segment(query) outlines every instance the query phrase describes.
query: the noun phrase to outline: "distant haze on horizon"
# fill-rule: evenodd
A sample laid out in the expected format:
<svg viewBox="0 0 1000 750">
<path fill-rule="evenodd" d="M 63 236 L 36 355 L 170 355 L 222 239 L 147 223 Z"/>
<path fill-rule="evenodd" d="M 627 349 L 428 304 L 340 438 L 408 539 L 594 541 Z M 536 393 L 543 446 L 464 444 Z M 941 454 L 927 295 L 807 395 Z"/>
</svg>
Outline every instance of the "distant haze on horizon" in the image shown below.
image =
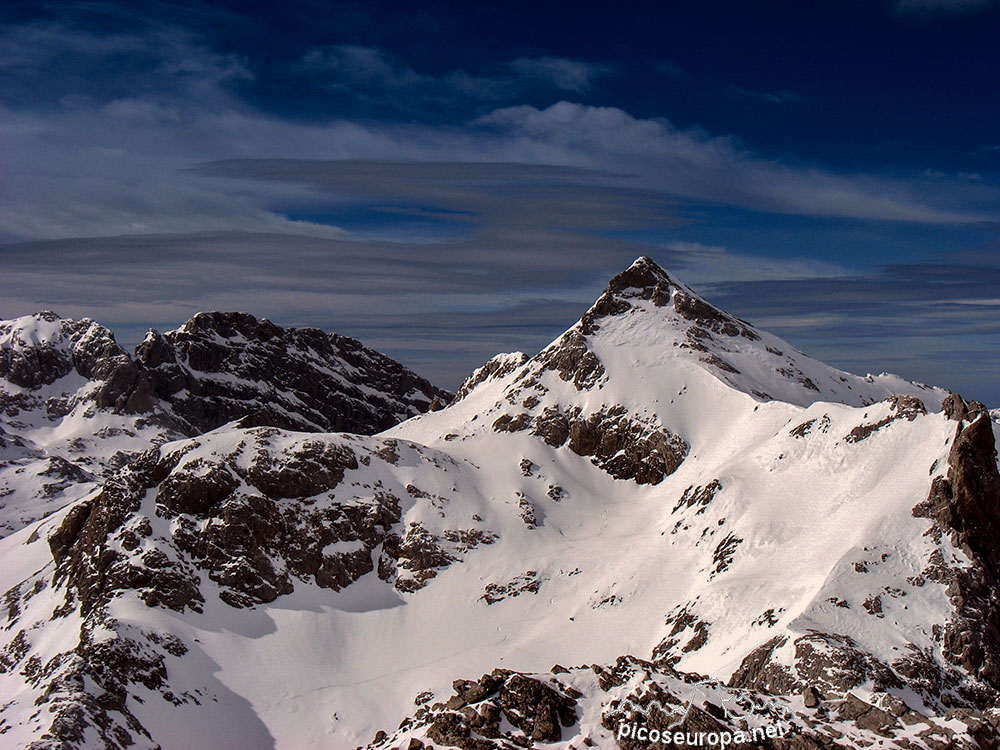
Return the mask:
<svg viewBox="0 0 1000 750">
<path fill-rule="evenodd" d="M 605 4 L 321 3 L 184 2 L 137 7 L 122 2 L 14 2 L 0 9 L 0 312 L 5 319 L 49 308 L 66 317 L 91 317 L 113 328 L 123 345 L 135 345 L 148 327 L 172 329 L 200 310 L 242 310 L 284 325 L 314 326 L 358 338 L 448 388 L 501 350 L 534 353 L 577 321 L 613 275 L 646 254 L 713 303 L 836 367 L 861 374 L 888 371 L 1000 405 L 1000 100 L 990 94 L 1000 77 L 1000 4 L 991 0 L 877 0 L 859 4 L 738 2 Z"/>
</svg>

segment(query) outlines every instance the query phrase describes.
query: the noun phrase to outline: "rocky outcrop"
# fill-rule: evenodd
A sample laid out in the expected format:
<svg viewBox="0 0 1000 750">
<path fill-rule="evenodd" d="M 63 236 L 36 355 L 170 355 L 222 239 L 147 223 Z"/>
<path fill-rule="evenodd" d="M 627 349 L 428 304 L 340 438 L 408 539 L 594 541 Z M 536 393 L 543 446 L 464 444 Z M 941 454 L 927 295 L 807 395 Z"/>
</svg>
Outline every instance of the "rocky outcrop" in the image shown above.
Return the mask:
<svg viewBox="0 0 1000 750">
<path fill-rule="evenodd" d="M 578 455 L 591 457 L 594 464 L 617 479 L 632 479 L 638 484 L 657 484 L 677 469 L 687 455 L 688 447 L 683 439 L 657 426 L 638 419 L 623 407 L 612 407 L 587 416 L 572 417 L 569 421 L 569 448 Z"/>
<path fill-rule="evenodd" d="M 52 311 L 42 311 L 36 315 L 0 322 L 0 377 L 18 386 L 31 389 L 50 384 L 74 371 L 85 378 L 103 381 L 113 375 L 120 364 L 129 359 L 128 354 L 116 343 L 113 332 L 88 318 L 77 321 L 62 319 Z"/>
<path fill-rule="evenodd" d="M 662 307 L 670 303 L 673 291 L 677 285 L 661 267 L 647 257 L 640 257 L 629 267 L 611 279 L 607 289 L 581 320 L 580 329 L 584 335 L 591 335 L 600 329 L 600 319 L 621 314 L 630 310 L 632 306 L 628 300 L 633 299 L 649 300 L 657 307 Z"/>
<path fill-rule="evenodd" d="M 688 339 L 703 352 L 705 347 L 697 343 L 698 339 L 710 338 L 710 332 L 727 337 L 741 337 L 754 341 L 759 340 L 759 335 L 746 323 L 715 307 L 699 297 L 681 283 L 671 278 L 668 273 L 647 257 L 640 257 L 628 268 L 614 277 L 609 283 L 608 287 L 592 308 L 585 313 L 580 322 L 580 331 L 587 336 L 599 331 L 602 318 L 624 314 L 633 308 L 630 300 L 643 300 L 652 302 L 656 308 L 671 305 L 674 312 L 683 319 L 692 323 Z"/>
<path fill-rule="evenodd" d="M 188 434 L 199 434 L 263 409 L 271 423 L 287 429 L 375 434 L 412 415 L 428 410 L 434 400 L 447 403 L 452 396 L 389 358 L 350 338 L 310 328 L 284 328 L 245 313 L 199 313 L 177 330 L 162 334 L 152 331 L 136 350 L 135 359 L 146 387 L 184 427 Z"/>
<path fill-rule="evenodd" d="M 284 442 L 286 434 L 274 428 L 252 428 L 220 440 L 224 450 L 214 449 L 210 436 L 173 445 L 170 450 L 150 450 L 105 484 L 99 493 L 72 507 L 48 541 L 57 568 L 56 581 L 66 580 L 84 615 L 100 609 L 121 591 L 135 591 L 147 604 L 177 611 L 201 610 L 205 601 L 198 582 L 202 573 L 220 586 L 219 598 L 234 608 L 268 603 L 293 590 L 298 580 L 337 591 L 373 570 L 400 591 L 411 592 L 423 587 L 440 570 L 479 545 L 494 543 L 496 535 L 482 528 L 453 528 L 434 534 L 415 520 L 403 529 L 400 491 L 345 485 L 347 474 L 377 461 L 398 460 L 399 443 L 392 441 L 357 444 L 335 435 Z M 404 493 L 434 508 L 447 503 L 448 499 L 407 486 Z M 421 447 L 409 446 L 419 459 Z"/>
<path fill-rule="evenodd" d="M 888 405 L 889 414 L 878 421 L 863 424 L 856 427 L 844 438 L 847 443 L 857 443 L 866 439 L 879 430 L 896 421 L 902 419 L 912 421 L 918 417 L 927 413 L 926 409 L 922 401 L 914 397 L 905 395 L 896 395 L 883 401 Z"/>
<path fill-rule="evenodd" d="M 933 519 L 932 533 L 946 536 L 969 557 L 970 565 L 946 568 L 940 565 L 933 566 L 934 574 L 948 584 L 947 592 L 955 609 L 955 616 L 944 628 L 943 646 L 946 657 L 982 682 L 985 689 L 967 686 L 966 693 L 974 702 L 991 701 L 995 703 L 1000 695 L 1000 548 L 1000 475 L 998 471 L 996 445 L 991 421 L 980 404 L 965 404 L 957 394 L 946 403 L 945 412 L 958 422 L 948 461 L 947 476 L 934 478 L 928 498 L 912 510 L 915 516 Z"/>
<path fill-rule="evenodd" d="M 457 392 L 454 400 L 458 401 L 464 398 L 480 384 L 489 380 L 500 379 L 508 375 L 526 363 L 529 358 L 523 352 L 515 352 L 496 355 L 484 365 L 473 372 L 464 382 Z"/>
<path fill-rule="evenodd" d="M 590 457 L 593 464 L 617 479 L 633 480 L 638 484 L 657 484 L 676 470 L 687 456 L 689 447 L 683 439 L 665 429 L 652 418 L 643 418 L 631 413 L 624 406 L 604 407 L 594 413 L 586 415 L 577 407 L 565 414 L 555 407 L 547 407 L 539 414 L 533 416 L 529 413 L 505 414 L 495 420 L 492 428 L 498 432 L 519 432 L 529 430 L 552 447 L 566 446 L 577 455 Z"/>
<path fill-rule="evenodd" d="M 556 679 L 545 679 L 504 669 L 496 669 L 477 680 L 454 680 L 453 693 L 447 700 L 423 706 L 412 717 L 405 720 L 392 738 L 385 732 L 367 747 L 400 747 L 395 742 L 418 742 L 417 747 L 423 747 L 422 741 L 412 735 L 417 734 L 443 747 L 459 748 L 463 750 L 505 750 L 511 747 L 533 747 L 535 743 L 560 742 L 568 729 L 577 723 L 577 700 L 582 694 Z M 411 735 L 408 741 L 395 738 Z"/>
<path fill-rule="evenodd" d="M 364 501 L 316 503 L 314 498 L 328 496 L 344 481 L 345 473 L 359 468 L 359 455 L 371 462 L 371 454 L 331 439 L 297 441 L 287 450 L 274 449 L 269 440 L 279 434 L 273 427 L 245 430 L 242 440 L 221 457 L 196 456 L 200 445 L 196 440 L 165 454 L 152 450 L 111 481 L 92 499 L 73 508 L 49 542 L 58 570 L 78 596 L 83 614 L 97 610 L 119 591 L 134 590 L 150 606 L 160 606 L 177 611 L 200 610 L 205 602 L 198 583 L 200 570 L 220 586 L 219 597 L 231 606 L 243 607 L 270 602 L 294 589 L 295 581 L 309 581 L 337 591 L 378 567 L 384 578 L 394 577 L 399 569 L 412 571 L 417 585 L 398 585 L 399 590 L 416 590 L 438 569 L 458 559 L 459 551 L 492 541 L 484 536 L 477 541 L 455 531 L 454 542 L 439 540 L 415 524 L 400 538 L 400 498 L 384 490 L 371 493 Z M 152 517 L 170 522 L 170 536 L 150 538 Z M 380 544 L 383 561 L 373 561 L 373 552 Z"/>
<path fill-rule="evenodd" d="M 111 331 L 87 318 L 76 322 L 46 312 L 0 324 L 0 378 L 29 389 L 51 384 L 73 371 L 93 384 L 76 398 L 86 398 L 98 408 L 147 415 L 191 437 L 252 414 L 277 426 L 304 431 L 338 431 L 372 434 L 428 409 L 434 401 L 447 403 L 451 396 L 393 360 L 350 338 L 310 328 L 284 328 L 245 313 L 199 313 L 178 329 L 162 334 L 152 330 L 131 356 L 117 344 Z"/>
<path fill-rule="evenodd" d="M 673 745 L 676 734 L 683 735 L 677 744 L 710 748 L 757 747 L 772 750 L 832 750 L 874 746 L 912 750 L 978 750 L 995 747 L 1000 734 L 1000 717 L 959 710 L 937 719 L 921 714 L 895 695 L 878 692 L 872 703 L 847 690 L 836 699 L 811 685 L 802 690 L 802 704 L 786 692 L 750 691 L 725 685 L 700 675 L 678 671 L 662 661 L 648 661 L 626 654 L 611 664 L 567 668 L 557 665 L 548 673 L 531 675 L 498 669 L 475 680 L 455 680 L 451 696 L 435 701 L 432 692 L 421 693 L 414 702 L 420 707 L 394 731 L 379 731 L 367 750 L 428 746 L 488 750 L 543 746 L 550 742 L 568 742 L 570 747 L 594 747 L 633 750 Z M 601 706 L 596 716 L 580 707 Z"/>
<path fill-rule="evenodd" d="M 976 401 L 965 402 L 959 394 L 952 393 L 942 401 L 942 409 L 946 417 L 952 420 L 959 421 L 972 421 L 981 414 L 986 413 L 985 405 L 980 402 Z"/>
<path fill-rule="evenodd" d="M 541 352 L 535 359 L 542 371 L 554 371 L 562 380 L 573 383 L 577 390 L 589 389 L 597 385 L 605 375 L 605 369 L 599 358 L 591 351 L 584 336 L 576 330 L 570 330 L 555 343 Z"/>
</svg>

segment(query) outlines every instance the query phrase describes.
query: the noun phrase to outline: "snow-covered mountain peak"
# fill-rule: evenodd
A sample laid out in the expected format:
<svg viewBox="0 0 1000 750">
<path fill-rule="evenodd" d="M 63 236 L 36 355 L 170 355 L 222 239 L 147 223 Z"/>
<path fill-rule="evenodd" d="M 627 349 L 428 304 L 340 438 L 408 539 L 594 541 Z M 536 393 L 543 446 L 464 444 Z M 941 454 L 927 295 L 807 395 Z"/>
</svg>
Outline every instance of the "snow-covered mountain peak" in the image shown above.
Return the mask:
<svg viewBox="0 0 1000 750">
<path fill-rule="evenodd" d="M 156 444 L 67 507 L 0 541 L 0 591 L 4 590 L 9 622 L 0 634 L 0 719 L 12 728 L 5 740 L 25 746 L 47 733 L 75 750 L 98 744 L 174 750 L 198 745 L 261 748 L 354 747 L 368 743 L 369 750 L 427 746 L 497 750 L 510 747 L 640 747 L 616 734 L 625 701 L 687 707 L 659 724 L 713 731 L 780 720 L 803 735 L 784 747 L 975 748 L 972 731 L 996 737 L 998 616 L 1000 475 L 996 464 L 996 432 L 981 406 L 950 395 L 942 413 L 932 413 L 938 391 L 929 389 L 860 406 L 835 402 L 831 369 L 713 307 L 650 262 L 641 261 L 611 282 L 593 314 L 536 355 L 500 354 L 473 374 L 454 403 L 373 436 L 288 431 L 274 425 L 228 424 L 188 439 Z M 374 383 L 365 368 L 380 357 L 356 342 L 309 329 L 283 329 L 267 341 L 265 320 L 213 312 L 173 332 L 148 336 L 135 363 L 172 414 L 214 417 L 198 408 L 265 403 L 309 415 L 308 397 L 343 375 Z M 755 379 L 774 389 L 792 378 L 773 373 L 767 356 L 789 360 L 833 398 L 804 406 L 790 398 L 768 400 L 747 390 Z M 843 375 L 844 392 L 872 400 L 898 382 Z M 724 356 L 738 374 L 701 359 Z"/>
<path fill-rule="evenodd" d="M 602 319 L 629 313 L 634 310 L 649 309 L 643 302 L 651 303 L 653 311 L 657 312 L 664 323 L 670 322 L 675 327 L 686 331 L 697 326 L 723 336 L 741 336 L 753 341 L 759 340 L 759 334 L 747 323 L 712 305 L 683 283 L 671 276 L 651 259 L 643 255 L 626 269 L 611 279 L 606 290 L 592 307 L 583 316 L 578 324 L 581 332 L 590 335 L 600 330 Z M 705 338 L 702 331 L 693 331 L 693 339 Z"/>
<path fill-rule="evenodd" d="M 334 430 L 373 433 L 449 399 L 449 395 L 395 361 L 353 339 L 311 328 L 285 328 L 243 312 L 200 312 L 176 330 L 163 333 L 151 330 L 131 357 L 116 341 L 112 331 L 91 319 L 68 320 L 49 310 L 0 322 L 0 537 L 82 496 L 145 449 L 179 437 L 197 435 L 239 420 L 242 426 L 267 425 L 312 432 Z"/>
<path fill-rule="evenodd" d="M 589 391 L 591 404 L 599 391 L 602 403 L 631 404 L 650 411 L 699 383 L 712 399 L 717 392 L 717 384 L 750 396 L 755 402 L 778 401 L 805 407 L 820 400 L 862 406 L 899 394 L 919 397 L 930 410 L 937 410 L 948 392 L 888 374 L 861 377 L 830 366 L 803 354 L 790 344 L 711 304 L 648 257 L 642 257 L 611 279 L 605 291 L 579 321 L 536 356 L 516 365 L 510 355 L 495 358 L 466 382 L 459 394 L 465 396 L 476 388 L 491 383 L 499 389 L 513 389 L 518 394 L 537 383 L 553 388 L 543 374 L 552 371 L 578 391 Z"/>
<path fill-rule="evenodd" d="M 89 318 L 75 320 L 62 318 L 52 311 L 45 310 L 34 314 L 0 322 L 0 377 L 17 386 L 35 388 L 50 384 L 74 371 L 85 378 L 98 377 L 114 367 L 120 357 L 128 357 L 127 353 L 119 346 L 110 330 Z"/>
<path fill-rule="evenodd" d="M 257 411 L 268 411 L 267 423 L 289 429 L 374 433 L 429 408 L 434 401 L 447 403 L 452 396 L 397 362 L 351 338 L 309 327 L 282 327 L 246 312 L 200 312 L 175 330 L 164 333 L 151 332 L 136 350 L 136 361 L 147 374 L 156 397 L 166 403 L 190 435 L 208 431 Z"/>
</svg>

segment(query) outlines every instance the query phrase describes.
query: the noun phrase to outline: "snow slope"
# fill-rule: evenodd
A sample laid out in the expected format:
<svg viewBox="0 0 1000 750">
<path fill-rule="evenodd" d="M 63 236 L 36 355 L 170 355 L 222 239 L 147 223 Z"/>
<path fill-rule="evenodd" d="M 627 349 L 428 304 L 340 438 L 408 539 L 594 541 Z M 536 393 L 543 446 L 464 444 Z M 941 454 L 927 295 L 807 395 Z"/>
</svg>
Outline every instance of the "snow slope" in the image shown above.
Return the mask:
<svg viewBox="0 0 1000 750">
<path fill-rule="evenodd" d="M 144 415 L 115 412 L 107 395 L 114 371 L 130 362 L 128 354 L 118 346 L 111 331 L 90 319 L 67 320 L 47 311 L 0 323 L 0 519 L 0 535 L 6 535 L 85 495 L 139 452 L 172 438 L 181 437 L 181 433 L 154 421 L 155 414 Z"/>
<path fill-rule="evenodd" d="M 684 719 L 737 728 L 704 706 L 755 697 L 766 705 L 743 714 L 751 727 L 777 716 L 830 748 L 828 731 L 843 733 L 848 747 L 875 741 L 975 748 L 972 728 L 991 733 L 998 686 L 988 661 L 951 647 L 997 615 L 972 615 L 952 596 L 965 572 L 996 573 L 976 534 L 951 533 L 932 498 L 961 494 L 971 435 L 982 449 L 982 415 L 945 392 L 890 376 L 863 378 L 839 372 L 705 303 L 645 258 L 618 276 L 584 319 L 535 357 L 501 355 L 472 375 L 454 403 L 371 437 L 231 427 L 156 447 L 75 505 L 0 541 L 0 588 L 10 589 L 0 684 L 0 726 L 14 747 L 47 735 L 76 747 L 125 746 L 123 732 L 139 747 L 287 748 L 398 747 L 409 737 L 462 747 L 501 747 L 514 741 L 565 750 L 587 738 L 599 747 L 640 747 L 616 739 L 614 713 L 625 697 L 674 696 L 688 706 Z M 467 699 L 453 697 L 455 679 L 475 679 L 498 668 L 522 673 Z M 543 693 L 564 712 L 562 724 L 523 722 Z M 823 696 L 818 710 L 803 702 L 806 687 Z M 485 718 L 490 700 L 499 701 L 496 728 Z"/>
</svg>

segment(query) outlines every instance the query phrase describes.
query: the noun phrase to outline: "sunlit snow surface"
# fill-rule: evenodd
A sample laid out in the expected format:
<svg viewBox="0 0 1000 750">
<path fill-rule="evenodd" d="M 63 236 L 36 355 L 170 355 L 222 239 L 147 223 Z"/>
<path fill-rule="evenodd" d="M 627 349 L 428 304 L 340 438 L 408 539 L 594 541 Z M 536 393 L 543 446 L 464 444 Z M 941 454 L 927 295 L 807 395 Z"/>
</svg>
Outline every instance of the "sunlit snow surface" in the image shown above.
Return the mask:
<svg viewBox="0 0 1000 750">
<path fill-rule="evenodd" d="M 926 519 L 913 518 L 911 508 L 926 498 L 932 478 L 943 473 L 956 424 L 936 412 L 945 393 L 886 375 L 866 379 L 840 372 L 810 359 L 779 339 L 762 333 L 760 341 L 728 338 L 723 356 L 740 374 L 720 371 L 679 346 L 686 324 L 668 309 L 635 299 L 632 312 L 605 319 L 587 342 L 606 370 L 596 387 L 580 389 L 531 359 L 501 377 L 488 378 L 450 408 L 411 419 L 379 436 L 308 435 L 308 439 L 346 445 L 359 454 L 377 452 L 387 438 L 400 441 L 400 460 L 363 463 L 317 504 L 360 498 L 378 483 L 405 498 L 402 527 L 417 520 L 434 534 L 460 527 L 495 532 L 498 541 L 471 550 L 414 593 L 401 593 L 372 573 L 339 592 L 296 580 L 294 593 L 253 609 L 235 609 L 218 600 L 216 585 L 203 575 L 204 612 L 180 614 L 147 606 L 127 592 L 110 605 L 122 627 L 177 634 L 190 652 L 167 663 L 172 687 L 201 696 L 199 705 L 172 706 L 150 691 L 129 707 L 165 750 L 194 748 L 346 748 L 368 743 L 377 729 L 391 729 L 414 710 L 414 696 L 427 689 L 444 699 L 456 678 L 474 678 L 497 667 L 541 673 L 558 664 L 607 663 L 626 653 L 647 658 L 667 635 L 666 619 L 683 608 L 710 625 L 706 646 L 682 655 L 678 668 L 726 681 L 749 651 L 780 634 L 800 635 L 813 630 L 850 635 L 863 650 L 890 662 L 909 644 L 935 649 L 929 628 L 949 616 L 942 585 L 907 586 L 906 577 L 918 575 L 932 549 Z M 492 425 L 503 415 L 579 407 L 585 415 L 615 404 L 684 438 L 690 451 L 678 470 L 654 486 L 616 479 L 567 447 L 552 447 L 530 432 L 497 432 Z M 0 590 L 53 569 L 45 541 L 65 511 L 0 541 Z M 22 706 L 7 715 L 11 747 L 31 741 L 34 693 L 17 674 L 0 674 L 0 694 Z M 858 443 L 844 439 L 854 428 L 890 417 L 886 396 L 906 392 L 922 399 L 930 414 L 890 422 Z M 203 437 L 184 461 L 229 455 L 249 431 L 220 430 Z M 533 570 L 539 589 L 489 605 L 481 598 L 488 584 L 505 584 Z M 79 621 L 69 616 L 41 629 L 53 652 L 71 647 Z M 60 598 L 51 586 L 30 601 L 20 623 L 46 622 Z M 721 487 L 708 505 L 676 508 L 685 490 L 717 480 Z M 525 408 L 519 389 L 528 370 L 544 388 L 536 404 Z M 717 549 L 728 535 L 739 539 L 728 567 L 718 568 Z M 148 497 L 143 512 L 154 521 L 153 538 L 172 533 Z M 818 391 L 775 372 L 778 360 L 791 363 Z M 521 515 L 521 496 L 533 505 L 538 523 L 530 529 Z M 281 432 L 272 438 L 275 450 L 307 436 Z M 869 615 L 863 602 L 881 593 L 882 617 Z M 437 503 L 405 493 L 410 485 L 440 499 Z M 599 722 L 600 706 L 583 705 L 591 723 Z M 792 431 L 812 419 L 813 427 L 800 436 Z M 549 496 L 550 485 L 563 488 L 561 500 Z"/>
</svg>

